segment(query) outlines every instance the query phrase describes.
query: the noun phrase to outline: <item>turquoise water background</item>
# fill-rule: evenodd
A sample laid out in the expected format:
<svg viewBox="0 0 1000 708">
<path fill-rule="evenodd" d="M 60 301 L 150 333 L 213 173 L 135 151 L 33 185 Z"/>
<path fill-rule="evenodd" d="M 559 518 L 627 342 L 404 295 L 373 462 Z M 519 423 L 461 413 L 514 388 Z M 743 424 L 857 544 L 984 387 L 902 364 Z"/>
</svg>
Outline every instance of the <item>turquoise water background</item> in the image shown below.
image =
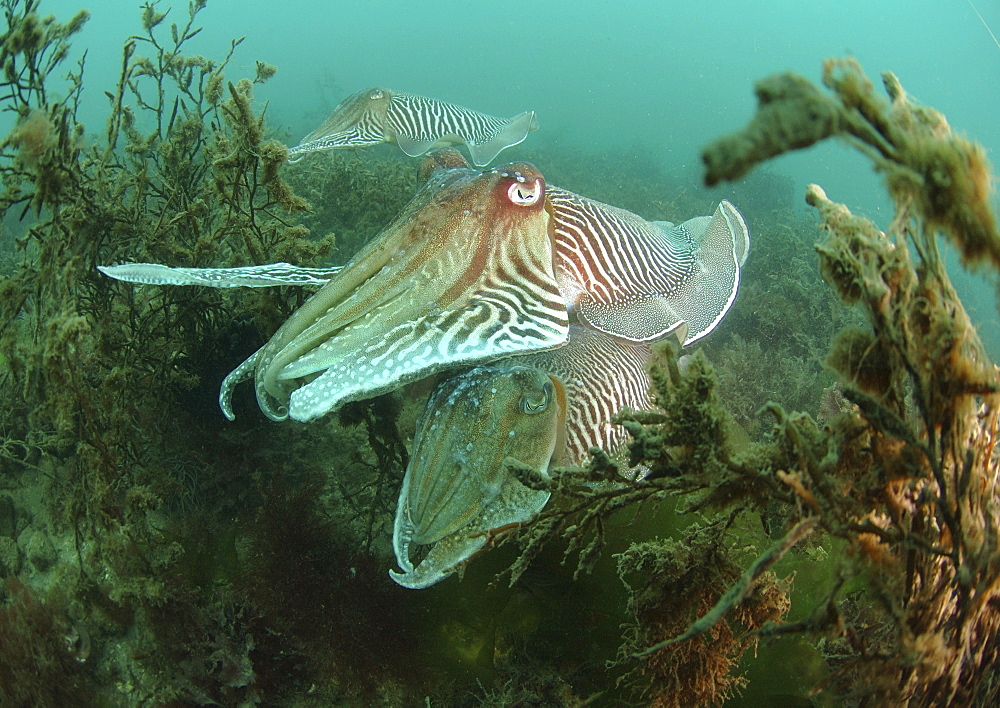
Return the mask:
<svg viewBox="0 0 1000 708">
<path fill-rule="evenodd" d="M 255 92 L 267 103 L 271 125 L 286 126 L 291 143 L 315 128 L 341 99 L 357 90 L 378 85 L 453 102 L 505 117 L 529 109 L 537 111 L 542 129 L 528 140 L 552 147 L 619 150 L 623 161 L 650 159 L 689 176 L 694 189 L 700 182 L 699 150 L 710 140 L 743 126 L 756 109 L 752 82 L 770 73 L 792 70 L 818 82 L 823 58 L 853 54 L 872 78 L 887 69 L 895 72 L 912 97 L 945 113 L 953 127 L 983 144 L 996 165 L 1000 151 L 1000 47 L 990 32 L 1000 33 L 1000 0 L 914 0 L 816 0 L 705 0 L 701 2 L 610 2 L 592 0 L 516 2 L 362 2 L 210 0 L 198 19 L 205 28 L 188 50 L 221 59 L 233 37 L 247 37 L 236 53 L 228 77 L 253 76 L 256 59 L 278 66 L 278 74 Z M 67 21 L 80 7 L 88 7 L 93 17 L 73 46 L 88 49 L 85 102 L 80 118 L 94 132 L 102 130 L 108 105 L 103 92 L 118 78 L 123 40 L 139 29 L 139 6 L 129 0 L 43 0 L 41 11 Z M 860 155 L 832 142 L 773 162 L 772 168 L 794 178 L 799 194 L 809 181 L 821 184 L 829 195 L 885 225 L 892 214 L 877 177 Z M 995 358 L 1000 354 L 1000 335 L 993 282 L 961 276 L 956 281 Z M 187 3 L 160 3 L 159 10 L 172 7 L 168 20 L 182 24 L 187 18 Z M 505 159 L 517 159 L 517 148 L 504 152 Z"/>
</svg>

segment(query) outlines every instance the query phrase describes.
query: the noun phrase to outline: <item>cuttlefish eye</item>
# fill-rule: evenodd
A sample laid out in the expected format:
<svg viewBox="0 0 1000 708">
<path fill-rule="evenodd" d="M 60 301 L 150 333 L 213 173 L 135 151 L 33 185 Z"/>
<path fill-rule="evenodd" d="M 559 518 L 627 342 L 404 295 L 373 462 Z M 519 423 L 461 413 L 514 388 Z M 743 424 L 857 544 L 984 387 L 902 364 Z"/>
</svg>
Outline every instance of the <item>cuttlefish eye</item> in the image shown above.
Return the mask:
<svg viewBox="0 0 1000 708">
<path fill-rule="evenodd" d="M 513 204 L 520 206 L 531 206 L 535 204 L 542 198 L 544 190 L 543 184 L 540 179 L 536 179 L 530 182 L 515 181 L 508 188 L 508 197 Z"/>
<path fill-rule="evenodd" d="M 528 208 L 543 206 L 546 194 L 546 183 L 542 174 L 532 164 L 525 162 L 515 162 L 492 169 L 489 174 L 497 179 L 495 195 L 499 201 L 505 200 L 514 206 Z"/>
<path fill-rule="evenodd" d="M 370 100 L 377 100 L 382 99 L 384 95 L 384 90 L 376 88 L 370 91 L 369 96 Z"/>
<path fill-rule="evenodd" d="M 534 414 L 541 413 L 547 410 L 554 397 L 554 390 L 551 382 L 545 382 L 539 390 L 524 394 L 521 398 L 519 403 L 519 407 L 522 413 L 529 414 Z"/>
</svg>

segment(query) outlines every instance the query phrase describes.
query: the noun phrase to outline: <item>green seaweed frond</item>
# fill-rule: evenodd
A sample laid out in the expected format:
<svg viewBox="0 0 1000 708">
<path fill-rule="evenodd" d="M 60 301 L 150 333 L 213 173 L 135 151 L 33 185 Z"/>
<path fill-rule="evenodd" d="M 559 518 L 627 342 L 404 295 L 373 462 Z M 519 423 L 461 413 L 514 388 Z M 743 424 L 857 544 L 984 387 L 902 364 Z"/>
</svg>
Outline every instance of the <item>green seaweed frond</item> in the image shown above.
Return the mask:
<svg viewBox="0 0 1000 708">
<path fill-rule="evenodd" d="M 215 647 L 203 637 L 233 628 L 222 607 L 235 602 L 233 593 L 208 601 L 214 583 L 233 583 L 233 552 L 235 539 L 224 549 L 209 544 L 205 537 L 233 538 L 234 505 L 252 484 L 259 458 L 276 458 L 299 442 L 317 454 L 333 441 L 316 429 L 274 438 L 223 425 L 214 404 L 220 362 L 239 362 L 302 300 L 300 292 L 259 294 L 250 305 L 220 291 L 125 288 L 100 275 L 94 266 L 126 261 L 156 261 L 180 265 L 221 266 L 280 260 L 316 264 L 332 250 L 333 238 L 313 239 L 298 219 L 305 205 L 283 181 L 284 150 L 272 142 L 260 107 L 253 104 L 250 80 L 226 80 L 238 39 L 218 62 L 189 52 L 204 2 L 191 2 L 186 17 L 175 25 L 155 1 L 141 6 L 138 32 L 123 45 L 118 81 L 110 88 L 108 126 L 100 137 L 86 139 L 76 111 L 82 90 L 84 59 L 71 63 L 69 41 L 89 17 L 81 12 L 65 25 L 39 15 L 37 0 L 1 0 L 8 30 L 1 38 L 0 106 L 18 118 L 0 146 L 0 210 L 18 238 L 5 238 L 0 293 L 0 376 L 4 412 L 0 419 L 0 485 L 37 497 L 34 533 L 51 535 L 61 545 L 58 562 L 38 560 L 66 591 L 94 610 L 84 624 L 102 646 L 121 642 L 127 627 L 151 645 L 150 632 L 160 631 L 162 643 L 139 661 L 151 670 L 139 679 L 139 669 L 123 668 L 134 684 L 127 697 L 103 695 L 98 701 L 256 703 L 248 655 L 252 639 Z M 204 653 L 185 668 L 172 659 L 172 651 Z M 223 675 L 210 675 L 208 658 L 212 651 L 227 668 Z M 230 571 L 204 574 L 211 557 Z"/>
</svg>

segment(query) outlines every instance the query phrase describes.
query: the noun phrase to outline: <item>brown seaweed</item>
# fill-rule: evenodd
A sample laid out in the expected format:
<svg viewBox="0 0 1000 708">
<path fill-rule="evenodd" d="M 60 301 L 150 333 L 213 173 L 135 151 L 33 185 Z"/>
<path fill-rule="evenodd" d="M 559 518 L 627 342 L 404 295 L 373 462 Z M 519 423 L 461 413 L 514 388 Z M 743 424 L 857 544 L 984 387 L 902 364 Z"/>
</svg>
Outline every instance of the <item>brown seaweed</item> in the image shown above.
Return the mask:
<svg viewBox="0 0 1000 708">
<path fill-rule="evenodd" d="M 652 374 L 660 413 L 622 413 L 618 419 L 633 435 L 630 464 L 643 463 L 651 470 L 643 480 L 613 483 L 620 470 L 608 457 L 597 454 L 588 470 L 562 470 L 553 483 L 554 501 L 522 538 L 523 552 L 513 567 L 513 579 L 554 537 L 569 537 L 567 555 L 579 553 L 577 573 L 590 571 L 606 541 L 605 524 L 615 511 L 677 496 L 689 512 L 756 515 L 780 539 L 743 572 L 728 579 L 704 572 L 701 587 L 688 586 L 662 595 L 664 613 L 681 597 L 699 596 L 708 602 L 688 628 L 649 622 L 658 615 L 647 604 L 638 604 L 633 638 L 623 651 L 633 657 L 641 695 L 668 706 L 679 689 L 699 701 L 717 701 L 735 684 L 720 666 L 732 667 L 728 643 L 715 655 L 696 660 L 704 669 L 692 676 L 677 668 L 704 648 L 697 636 L 732 631 L 734 619 L 773 578 L 766 572 L 813 528 L 823 544 L 844 545 L 838 571 L 825 588 L 813 588 L 814 609 L 789 622 L 779 613 L 742 626 L 743 636 L 770 637 L 803 633 L 816 639 L 831 672 L 821 686 L 842 699 L 912 705 L 995 702 L 1000 692 L 1000 569 L 997 436 L 1000 380 L 947 277 L 938 238 L 948 238 L 968 261 L 1000 266 L 996 223 L 986 199 L 991 182 L 981 147 L 952 133 L 940 113 L 911 103 L 892 74 L 883 76 L 890 102 L 879 97 L 855 61 L 827 61 L 823 76 L 832 98 L 794 74 L 771 77 L 757 86 L 762 107 L 746 130 L 706 147 L 707 182 L 739 177 L 758 162 L 827 137 L 842 136 L 875 162 L 897 209 L 884 232 L 811 186 L 805 198 L 819 212 L 825 237 L 817 246 L 823 276 L 843 302 L 860 308 L 866 324 L 852 324 L 837 337 L 826 363 L 841 382 L 824 393 L 824 424 L 771 403 L 774 428 L 763 444 L 736 445 L 711 365 L 697 353 L 681 373 L 669 352 Z M 664 556 L 658 563 L 681 563 L 699 543 L 695 535 L 684 542 L 634 545 L 621 558 L 626 569 L 650 554 Z M 726 555 L 717 542 L 704 561 L 720 568 Z"/>
</svg>

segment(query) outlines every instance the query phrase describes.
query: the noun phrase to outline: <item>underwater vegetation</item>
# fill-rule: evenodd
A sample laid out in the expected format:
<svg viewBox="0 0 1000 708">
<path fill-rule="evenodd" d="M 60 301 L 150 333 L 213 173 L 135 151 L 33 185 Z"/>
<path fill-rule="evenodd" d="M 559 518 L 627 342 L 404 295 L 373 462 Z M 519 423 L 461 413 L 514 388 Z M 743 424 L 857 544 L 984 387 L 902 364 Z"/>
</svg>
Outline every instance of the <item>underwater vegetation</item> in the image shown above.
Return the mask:
<svg viewBox="0 0 1000 708">
<path fill-rule="evenodd" d="M 805 199 L 819 212 L 827 236 L 818 246 L 823 276 L 845 302 L 859 304 L 870 326 L 847 329 L 837 337 L 828 359 L 854 409 L 828 420 L 825 440 L 811 451 L 806 434 L 793 447 L 805 464 L 785 466 L 784 475 L 802 504 L 812 508 L 829 532 L 847 541 L 845 567 L 827 594 L 826 608 L 800 623 L 768 631 L 810 630 L 828 632 L 827 652 L 836 668 L 830 679 L 848 694 L 917 706 L 948 702 L 988 704 L 997 700 L 1000 635 L 997 534 L 1000 529 L 996 448 L 999 370 L 990 362 L 946 274 L 938 238 L 948 238 L 967 262 L 1000 266 L 1000 233 L 988 201 L 992 178 L 981 147 L 953 133 L 941 113 L 911 102 L 893 74 L 881 76 L 888 101 L 880 96 L 853 60 L 827 60 L 823 80 L 833 97 L 803 87 L 800 77 L 784 75 L 764 80 L 756 87 L 762 108 L 745 132 L 710 145 L 704 152 L 708 182 L 742 168 L 744 159 L 758 159 L 760 133 L 796 136 L 784 148 L 798 147 L 828 134 L 843 136 L 872 160 L 896 206 L 896 215 L 884 232 L 828 199 L 819 186 L 810 186 Z M 842 586 L 861 576 L 877 609 L 836 604 Z M 832 115 L 822 134 L 806 138 L 796 133 L 805 109 L 811 115 Z M 848 615 L 866 613 L 867 632 Z"/>
<path fill-rule="evenodd" d="M 775 175 L 752 172 L 727 196 L 745 209 L 755 240 L 739 299 L 718 331 L 682 366 L 662 346 L 650 379 L 662 411 L 618 416 L 633 438 L 628 462 L 649 468 L 645 480 L 621 481 L 618 461 L 598 452 L 585 467 L 554 469 L 546 511 L 457 579 L 417 594 L 390 581 L 392 514 L 407 461 L 406 442 L 427 392 L 384 395 L 305 425 L 275 424 L 256 414 L 251 390 L 234 395 L 235 424 L 217 411 L 217 387 L 231 365 L 260 348 L 303 299 L 299 289 L 132 288 L 101 276 L 95 265 L 140 260 L 196 267 L 343 262 L 408 203 L 417 182 L 415 165 L 353 153 L 320 153 L 293 165 L 253 100 L 253 86 L 276 72 L 260 61 L 254 76 L 231 80 L 230 54 L 218 61 L 187 53 L 204 1 L 168 12 L 156 2 L 141 5 L 137 33 L 123 46 L 121 79 L 108 88 L 108 125 L 82 127 L 75 118 L 85 71 L 69 46 L 87 13 L 63 23 L 45 16 L 37 0 L 3 0 L 0 101 L 18 120 L 0 148 L 4 225 L 0 287 L 0 573 L 0 704 L 283 704 L 580 705 L 605 701 L 678 706 L 762 697 L 752 667 L 794 634 L 815 651 L 810 684 L 782 690 L 842 704 L 990 704 L 998 700 L 997 376 L 946 277 L 936 239 L 943 233 L 972 261 L 996 267 L 1000 245 L 986 198 L 990 178 L 980 149 L 951 133 L 940 114 L 912 103 L 889 74 L 886 101 L 849 60 L 826 66 L 827 93 L 798 77 L 771 77 L 758 87 L 763 109 L 748 131 L 706 150 L 712 178 L 744 172 L 760 159 L 828 137 L 846 137 L 882 170 L 898 213 L 882 230 L 810 188 L 824 230 L 816 253 L 813 221 L 792 212 L 790 188 Z M 551 181 L 655 219 L 683 220 L 715 206 L 655 168 L 525 149 Z M 802 114 L 827 116 L 818 132 L 797 133 Z"/>
<path fill-rule="evenodd" d="M 896 205 L 896 216 L 885 232 L 832 201 L 815 184 L 807 190 L 807 202 L 818 210 L 826 236 L 817 246 L 822 275 L 844 302 L 860 307 L 868 324 L 840 331 L 826 360 L 840 382 L 828 395 L 844 401 L 824 402 L 823 421 L 768 403 L 775 424 L 765 443 L 741 447 L 727 433 L 729 415 L 717 393 L 717 379 L 706 358 L 697 352 L 683 373 L 674 365 L 653 375 L 653 387 L 663 414 L 621 414 L 618 419 L 634 437 L 630 464 L 647 463 L 651 474 L 628 487 L 587 489 L 579 486 L 588 476 L 570 470 L 559 479 L 565 502 L 543 512 L 524 546 L 527 558 L 553 536 L 571 536 L 569 551 L 579 551 L 578 572 L 588 570 L 604 540 L 601 522 L 612 510 L 663 495 L 681 495 L 687 510 L 756 513 L 777 541 L 754 561 L 718 600 L 683 633 L 669 623 L 658 632 L 646 619 L 648 590 L 633 598 L 640 638 L 631 657 L 638 660 L 644 694 L 663 706 L 676 704 L 681 691 L 712 702 L 732 687 L 723 672 L 702 671 L 704 694 L 690 687 L 671 652 L 686 653 L 685 644 L 707 633 L 712 641 L 741 621 L 742 637 L 764 638 L 800 633 L 814 636 L 831 670 L 819 687 L 848 701 L 898 705 L 992 704 L 1000 691 L 1000 615 L 998 611 L 998 461 L 996 452 L 998 376 L 948 279 L 937 238 L 947 236 L 969 262 L 996 263 L 1000 236 L 988 204 L 989 172 L 981 147 L 953 134 L 941 114 L 910 102 L 893 74 L 882 75 L 888 101 L 881 97 L 853 60 L 828 60 L 823 70 L 832 99 L 795 74 L 770 77 L 757 85 L 761 109 L 746 130 L 706 147 L 707 182 L 741 176 L 753 163 L 834 135 L 845 137 L 875 162 Z M 843 542 L 838 571 L 801 620 L 783 621 L 781 591 L 769 572 L 790 550 L 819 532 Z M 634 545 L 621 556 L 624 570 L 653 569 L 672 561 L 670 579 L 686 577 L 685 554 L 703 540 L 697 535 L 686 544 Z M 598 456 L 588 472 L 591 479 L 615 474 L 614 465 Z M 769 595 L 773 606 L 748 624 L 744 618 Z"/>
<path fill-rule="evenodd" d="M 176 24 L 153 2 L 141 6 L 139 32 L 123 46 L 121 78 L 109 91 L 109 123 L 91 138 L 75 118 L 84 73 L 82 59 L 61 84 L 71 36 L 88 20 L 84 11 L 65 25 L 40 14 L 38 2 L 4 2 L 2 104 L 19 118 L 2 145 L 0 204 L 7 215 L 25 218 L 21 232 L 4 234 L 14 247 L 0 286 L 4 398 L 1 484 L 5 493 L 4 572 L 26 580 L 7 591 L 0 702 L 19 704 L 56 686 L 80 686 L 83 673 L 99 702 L 253 702 L 269 677 L 256 678 L 252 649 L 304 657 L 309 643 L 287 630 L 278 636 L 268 621 L 247 621 L 271 606 L 272 585 L 242 583 L 248 567 L 286 577 L 302 577 L 296 565 L 252 565 L 246 558 L 266 557 L 272 541 L 263 527 L 246 528 L 268 494 L 293 497 L 343 445 L 343 467 L 369 482 L 376 455 L 358 453 L 353 430 L 327 435 L 318 427 L 265 438 L 250 425 L 224 427 L 214 403 L 219 351 L 241 357 L 297 305 L 298 293 L 267 293 L 249 309 L 207 289 L 177 300 L 171 292 L 123 292 L 94 270 L 95 264 L 136 258 L 233 265 L 261 262 L 266 254 L 313 263 L 334 248 L 333 236 L 314 239 L 294 218 L 308 206 L 278 176 L 287 150 L 266 135 L 264 120 L 252 103 L 253 81 L 264 81 L 275 69 L 259 63 L 255 78 L 226 80 L 229 56 L 218 62 L 185 52 L 204 2 L 194 2 Z M 13 659 L 23 643 L 68 655 L 31 663 Z M 91 647 L 80 661 L 60 634 L 77 626 Z M 297 450 L 302 453 L 282 474 L 283 488 L 260 470 L 277 470 Z M 313 538 L 310 524 L 288 525 L 287 533 Z M 368 492 L 347 481 L 343 487 L 360 499 Z M 351 543 L 365 544 L 360 524 Z M 37 619 L 41 607 L 52 613 L 47 622 Z M 286 687 L 296 680 L 292 674 L 277 681 Z"/>
<path fill-rule="evenodd" d="M 333 233 L 335 237 L 337 262 L 346 262 L 376 233 L 401 212 L 416 190 L 417 173 L 412 164 L 396 156 L 364 155 L 355 152 L 331 151 L 320 156 L 302 160 L 292 169 L 286 170 L 285 179 L 294 192 L 307 200 L 311 206 L 309 212 L 301 215 L 300 223 L 315 234 Z"/>
</svg>

